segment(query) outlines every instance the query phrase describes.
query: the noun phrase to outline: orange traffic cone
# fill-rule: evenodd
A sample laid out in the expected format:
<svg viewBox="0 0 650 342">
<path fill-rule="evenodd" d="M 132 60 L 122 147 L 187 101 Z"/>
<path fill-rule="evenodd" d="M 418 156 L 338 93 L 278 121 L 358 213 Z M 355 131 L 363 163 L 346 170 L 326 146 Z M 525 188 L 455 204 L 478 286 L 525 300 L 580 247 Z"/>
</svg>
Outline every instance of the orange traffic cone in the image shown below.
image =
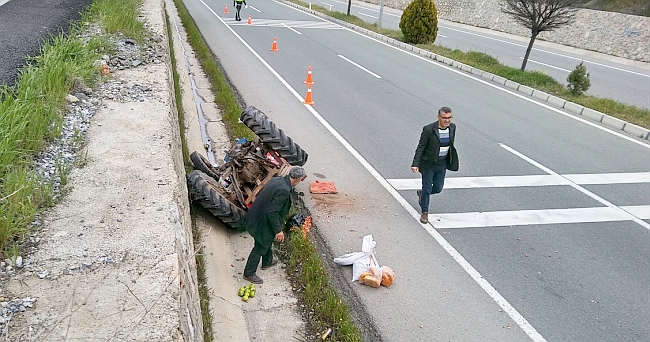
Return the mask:
<svg viewBox="0 0 650 342">
<path fill-rule="evenodd" d="M 315 104 L 314 103 L 312 99 L 312 92 L 311 85 L 308 85 L 308 88 L 305 100 L 304 99 L 303 104 L 311 105 Z"/>
<path fill-rule="evenodd" d="M 251 17 L 249 13 L 248 20 L 247 24 L 250 25 L 252 24 Z"/>
<path fill-rule="evenodd" d="M 312 79 L 312 67 L 310 66 L 309 65 L 308 70 L 307 77 L 304 83 L 311 86 L 311 85 L 315 84 L 314 83 Z"/>
<path fill-rule="evenodd" d="M 274 36 L 274 40 L 272 46 L 271 51 L 276 52 L 274 51 L 278 51 L 277 45 L 277 41 L 275 37 Z"/>
<path fill-rule="evenodd" d="M 229 14 L 228 6 L 226 5 L 225 7 L 224 14 Z"/>
</svg>

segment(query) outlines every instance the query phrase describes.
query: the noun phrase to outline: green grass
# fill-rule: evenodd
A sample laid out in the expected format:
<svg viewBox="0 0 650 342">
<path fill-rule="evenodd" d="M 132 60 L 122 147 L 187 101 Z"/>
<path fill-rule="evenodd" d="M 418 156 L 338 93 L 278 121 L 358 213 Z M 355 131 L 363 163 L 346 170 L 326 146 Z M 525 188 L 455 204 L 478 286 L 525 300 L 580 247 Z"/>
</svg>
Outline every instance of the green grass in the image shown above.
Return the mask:
<svg viewBox="0 0 650 342">
<path fill-rule="evenodd" d="M 27 233 L 29 225 L 38 213 L 56 203 L 57 195 L 53 190 L 53 184 L 40 179 L 30 168 L 30 163 L 47 142 L 58 137 L 61 131 L 66 96 L 77 77 L 90 87 L 94 86 L 101 78 L 94 61 L 113 48 L 104 35 L 97 35 L 85 40 L 77 38 L 78 33 L 89 27 L 78 24 L 71 27 L 69 34 L 61 34 L 44 41 L 39 55 L 28 59 L 27 66 L 21 69 L 15 85 L 11 87 L 5 86 L 0 87 L 0 252 L 9 256 L 17 243 Z M 144 27 L 138 20 L 138 1 L 128 0 L 97 0 L 82 15 L 84 25 L 100 20 L 99 24 L 106 31 L 127 33 L 138 39 L 145 36 Z M 57 177 L 65 184 L 70 167 L 57 163 Z M 72 144 L 80 144 L 76 138 Z"/>
<path fill-rule="evenodd" d="M 564 99 L 634 124 L 650 129 L 650 109 L 646 109 L 624 104 L 613 100 L 587 95 L 575 95 L 570 92 L 566 85 L 539 71 L 522 71 L 518 68 L 509 67 L 502 64 L 495 58 L 484 53 L 474 51 L 466 52 L 433 44 L 417 45 L 417 47 L 491 73 Z M 323 7 L 312 5 L 312 9 L 332 17 L 364 28 L 398 40 L 403 41 L 403 36 L 400 30 L 378 29 L 376 24 L 370 24 L 353 15 L 348 16 L 344 13 L 327 10 Z M 294 3 L 308 8 L 310 4 L 297 0 L 287 0 Z"/>
<path fill-rule="evenodd" d="M 287 264 L 287 271 L 294 285 L 298 290 L 300 299 L 307 307 L 307 311 L 311 313 L 307 321 L 310 331 L 321 332 L 328 328 L 332 328 L 333 334 L 331 341 L 343 341 L 350 342 L 362 341 L 361 336 L 351 317 L 349 307 L 338 295 L 336 291 L 329 283 L 328 273 L 321 260 L 314 245 L 309 236 L 305 237 L 299 231 L 289 230 L 283 248 L 286 252 L 284 257 Z"/>
<path fill-rule="evenodd" d="M 254 139 L 254 134 L 245 125 L 238 123 L 243 109 L 234 94 L 231 90 L 231 86 L 216 61 L 215 57 L 183 4 L 181 0 L 173 0 L 176 6 L 183 25 L 186 31 L 189 43 L 193 48 L 196 56 L 200 63 L 202 68 L 212 83 L 212 90 L 215 94 L 215 101 L 221 110 L 223 117 L 223 121 L 225 125 L 232 142 L 241 137 L 245 137 L 249 140 Z"/>
<path fill-rule="evenodd" d="M 301 235 L 293 232 L 288 232 L 286 246 L 287 251 L 286 258 L 289 258 L 290 272 L 295 275 L 298 269 L 303 270 L 295 286 L 302 288 L 300 299 L 305 303 L 313 314 L 308 323 L 312 330 L 319 331 L 331 326 L 335 332 L 330 341 L 361 341 L 360 335 L 349 313 L 348 307 L 329 284 L 327 273 L 312 243 Z M 179 15 L 184 26 L 190 43 L 204 71 L 208 76 L 213 84 L 212 89 L 216 95 L 216 101 L 223 114 L 223 119 L 226 125 L 227 131 L 232 141 L 239 137 L 254 138 L 254 134 L 244 125 L 238 123 L 242 108 L 225 76 L 216 62 L 215 58 L 186 9 L 180 0 L 175 0 Z M 201 296 L 202 311 L 204 318 L 204 329 L 211 325 L 205 316 L 209 311 L 209 293 L 202 283 L 205 278 L 199 275 L 200 281 L 199 289 Z M 199 274 L 206 271 L 201 270 L 203 262 L 201 251 L 197 255 L 197 266 Z M 211 333 L 205 330 L 206 340 Z M 200 234 L 196 231 L 195 236 Z"/>
</svg>

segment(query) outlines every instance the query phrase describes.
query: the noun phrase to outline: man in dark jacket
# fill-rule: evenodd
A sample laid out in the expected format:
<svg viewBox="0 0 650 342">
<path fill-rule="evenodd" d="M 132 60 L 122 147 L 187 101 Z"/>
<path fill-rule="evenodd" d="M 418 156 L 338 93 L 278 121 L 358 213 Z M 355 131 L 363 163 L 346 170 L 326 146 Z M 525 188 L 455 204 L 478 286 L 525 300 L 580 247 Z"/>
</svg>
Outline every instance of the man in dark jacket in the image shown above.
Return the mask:
<svg viewBox="0 0 650 342">
<path fill-rule="evenodd" d="M 448 107 L 442 107 L 438 112 L 438 120 L 435 122 L 423 127 L 422 131 L 412 164 L 411 169 L 414 173 L 420 172 L 422 176 L 422 189 L 417 191 L 422 214 L 421 213 L 420 223 L 428 223 L 428 214 L 430 195 L 440 193 L 443 188 L 447 168 L 456 172 L 458 165 L 457 158 L 451 159 L 450 157 L 455 155 L 454 141 L 456 128 L 455 124 L 451 123 L 452 115 L 452 110 Z"/>
<path fill-rule="evenodd" d="M 306 178 L 304 168 L 297 166 L 293 166 L 286 177 L 274 177 L 262 188 L 246 215 L 244 224 L 247 231 L 253 236 L 255 241 L 254 246 L 249 255 L 243 274 L 243 278 L 255 284 L 260 284 L 264 282 L 256 273 L 261 257 L 263 271 L 277 264 L 278 260 L 273 258 L 272 244 L 274 240 L 280 242 L 284 241 L 283 227 L 285 218 L 291 206 L 290 190 Z"/>
</svg>

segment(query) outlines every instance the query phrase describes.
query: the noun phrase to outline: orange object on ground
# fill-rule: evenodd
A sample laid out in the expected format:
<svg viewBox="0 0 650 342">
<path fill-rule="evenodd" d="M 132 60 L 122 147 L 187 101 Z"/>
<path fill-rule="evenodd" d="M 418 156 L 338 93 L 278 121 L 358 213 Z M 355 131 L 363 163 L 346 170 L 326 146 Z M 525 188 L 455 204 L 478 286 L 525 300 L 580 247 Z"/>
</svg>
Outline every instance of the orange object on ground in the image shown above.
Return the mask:
<svg viewBox="0 0 650 342">
<path fill-rule="evenodd" d="M 224 14 L 229 14 L 228 6 L 226 5 L 225 7 Z"/>
<path fill-rule="evenodd" d="M 315 180 L 310 186 L 310 192 L 312 193 L 323 194 L 334 194 L 338 193 L 338 192 L 334 185 L 334 182 L 320 182 L 319 180 Z"/>
<path fill-rule="evenodd" d="M 314 83 L 312 79 L 312 68 L 310 65 L 308 68 L 308 72 L 306 80 L 304 83 L 309 85 L 313 85 Z"/>
<path fill-rule="evenodd" d="M 277 41 L 275 37 L 274 36 L 274 40 L 272 46 L 271 51 L 278 51 L 277 46 Z"/>
<path fill-rule="evenodd" d="M 303 104 L 313 105 L 314 103 L 312 99 L 312 94 L 311 85 L 308 85 L 308 88 L 305 100 L 304 99 Z"/>
<path fill-rule="evenodd" d="M 249 13 L 248 20 L 247 24 L 250 25 L 252 24 L 252 22 L 250 14 Z"/>
</svg>

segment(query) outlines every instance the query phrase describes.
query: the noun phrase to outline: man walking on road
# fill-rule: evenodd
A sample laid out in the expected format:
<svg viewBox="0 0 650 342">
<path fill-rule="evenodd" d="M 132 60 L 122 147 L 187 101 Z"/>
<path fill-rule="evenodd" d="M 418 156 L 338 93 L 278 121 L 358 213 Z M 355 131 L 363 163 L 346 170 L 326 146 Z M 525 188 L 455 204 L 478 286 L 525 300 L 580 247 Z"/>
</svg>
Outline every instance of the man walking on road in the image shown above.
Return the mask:
<svg viewBox="0 0 650 342">
<path fill-rule="evenodd" d="M 452 110 L 448 107 L 442 107 L 438 112 L 438 120 L 424 127 L 417 146 L 411 168 L 414 173 L 420 172 L 422 177 L 422 189 L 417 191 L 421 213 L 420 223 L 428 223 L 428 215 L 430 195 L 440 193 L 443 188 L 447 168 L 452 171 L 458 171 L 458 160 L 454 145 L 454 141 L 456 128 L 455 124 L 451 123 L 452 115 Z"/>
<path fill-rule="evenodd" d="M 284 219 L 290 209 L 291 203 L 290 190 L 307 177 L 304 170 L 301 166 L 293 166 L 286 177 L 273 177 L 261 190 L 246 215 L 244 224 L 246 229 L 254 238 L 254 246 L 249 255 L 243 274 L 243 278 L 255 284 L 260 284 L 264 282 L 256 273 L 261 257 L 262 261 L 262 271 L 277 264 L 278 260 L 273 258 L 272 244 L 274 240 L 280 242 L 284 242 L 284 235 L 283 231 Z"/>
<path fill-rule="evenodd" d="M 240 12 L 242 5 L 242 4 L 247 7 L 245 0 L 234 0 L 234 5 L 236 9 L 235 20 L 237 21 L 241 21 Z"/>
</svg>

